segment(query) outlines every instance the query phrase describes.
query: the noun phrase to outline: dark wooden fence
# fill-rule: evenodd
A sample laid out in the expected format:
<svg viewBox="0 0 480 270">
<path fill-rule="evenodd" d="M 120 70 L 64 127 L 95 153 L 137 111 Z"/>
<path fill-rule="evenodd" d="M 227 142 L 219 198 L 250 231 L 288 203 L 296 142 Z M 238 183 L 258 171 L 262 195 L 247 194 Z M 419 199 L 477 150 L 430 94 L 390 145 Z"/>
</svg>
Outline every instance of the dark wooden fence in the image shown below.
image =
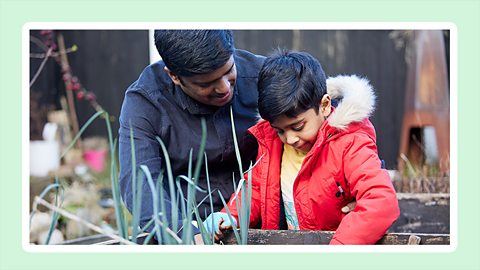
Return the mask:
<svg viewBox="0 0 480 270">
<path fill-rule="evenodd" d="M 73 74 L 77 76 L 84 87 L 96 95 L 98 101 L 108 113 L 116 118 L 112 125 L 113 132 L 116 134 L 118 130 L 118 117 L 126 88 L 137 79 L 141 71 L 149 64 L 148 31 L 142 30 L 63 30 L 56 33 L 61 32 L 64 36 L 66 48 L 76 45 L 79 49 L 75 52 L 67 55 Z M 49 60 L 41 75 L 32 87 L 30 95 L 33 102 L 30 115 L 31 125 L 30 139 L 41 139 L 41 129 L 46 120 L 45 108 L 52 109 L 60 109 L 60 96 L 65 94 L 65 89 L 60 68 L 54 60 Z M 86 122 L 95 112 L 93 108 L 88 102 L 76 100 L 77 115 L 80 126 Z M 95 136 L 106 136 L 106 127 L 104 121 L 96 121 L 84 132 L 84 137 Z M 30 69 L 31 78 L 41 63 L 41 59 L 32 59 Z M 38 52 L 42 51 L 35 43 L 31 43 L 31 52 Z M 39 31 L 31 31 L 31 35 L 37 38 L 41 38 Z"/>
<path fill-rule="evenodd" d="M 405 63 L 405 49 L 396 49 L 389 30 L 237 30 L 234 32 L 236 48 L 246 49 L 258 54 L 268 54 L 276 47 L 307 51 L 319 59 L 327 75 L 332 76 L 340 74 L 356 74 L 367 77 L 375 88 L 378 98 L 376 111 L 372 118 L 377 132 L 379 155 L 385 160 L 387 169 L 396 168 L 398 154 L 404 102 L 406 64 Z M 68 56 L 73 70 L 87 89 L 96 93 L 98 100 L 111 115 L 118 117 L 125 90 L 133 82 L 148 63 L 148 31 L 118 30 L 73 30 L 63 32 L 67 47 L 77 43 L 78 51 Z M 58 96 L 65 90 L 60 79 L 61 73 L 54 63 L 49 63 L 30 94 L 35 101 L 32 107 L 31 120 L 33 117 L 31 138 L 38 138 L 42 125 L 36 124 L 42 120 L 41 108 L 48 106 L 58 107 Z M 86 102 L 76 102 L 80 126 L 95 112 Z M 105 125 L 99 121 L 88 129 L 84 136 L 100 135 L 105 136 Z M 33 59 L 31 67 L 31 74 L 37 69 L 41 61 Z M 118 121 L 113 123 L 114 132 L 118 129 Z M 38 32 L 32 31 L 32 35 L 38 36 Z M 35 51 L 33 43 L 31 47 Z"/>
<path fill-rule="evenodd" d="M 406 73 L 405 50 L 395 48 L 394 40 L 388 36 L 392 31 L 382 30 L 309 30 L 297 31 L 293 30 L 271 31 L 266 32 L 258 30 L 235 31 L 236 44 L 238 48 L 245 48 L 259 54 L 268 54 L 277 47 L 305 51 L 313 55 L 320 61 L 328 77 L 343 74 L 356 74 L 368 78 L 376 90 L 377 98 L 377 109 L 371 119 L 376 128 L 378 141 L 378 148 L 381 158 L 385 160 L 387 169 L 396 168 L 398 153 L 403 112 Z"/>
</svg>

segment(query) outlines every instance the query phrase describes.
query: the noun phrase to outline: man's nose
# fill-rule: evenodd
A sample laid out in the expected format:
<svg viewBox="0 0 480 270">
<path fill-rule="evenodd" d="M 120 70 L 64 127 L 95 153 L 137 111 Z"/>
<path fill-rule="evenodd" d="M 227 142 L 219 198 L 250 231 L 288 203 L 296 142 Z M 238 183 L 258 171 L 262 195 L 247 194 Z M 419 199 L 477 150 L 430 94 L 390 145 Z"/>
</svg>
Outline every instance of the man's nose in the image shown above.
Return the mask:
<svg viewBox="0 0 480 270">
<path fill-rule="evenodd" d="M 229 92 L 230 90 L 231 85 L 230 81 L 229 81 L 227 76 L 223 76 L 218 82 L 215 87 L 215 92 L 219 94 L 225 94 Z"/>
</svg>

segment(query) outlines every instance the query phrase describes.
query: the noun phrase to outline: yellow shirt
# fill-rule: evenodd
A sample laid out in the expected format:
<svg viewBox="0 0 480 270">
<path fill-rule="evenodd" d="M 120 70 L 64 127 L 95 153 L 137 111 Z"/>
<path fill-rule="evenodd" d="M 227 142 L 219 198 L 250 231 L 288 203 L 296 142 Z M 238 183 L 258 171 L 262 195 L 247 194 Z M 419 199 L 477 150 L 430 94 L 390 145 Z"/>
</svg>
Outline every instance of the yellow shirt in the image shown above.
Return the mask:
<svg viewBox="0 0 480 270">
<path fill-rule="evenodd" d="M 288 228 L 290 230 L 299 230 L 298 220 L 295 209 L 294 205 L 293 192 L 293 185 L 295 180 L 302 165 L 302 163 L 307 153 L 300 152 L 290 145 L 284 144 L 281 165 L 281 173 L 280 177 L 281 183 L 281 190 L 285 208 L 285 212 Z"/>
</svg>

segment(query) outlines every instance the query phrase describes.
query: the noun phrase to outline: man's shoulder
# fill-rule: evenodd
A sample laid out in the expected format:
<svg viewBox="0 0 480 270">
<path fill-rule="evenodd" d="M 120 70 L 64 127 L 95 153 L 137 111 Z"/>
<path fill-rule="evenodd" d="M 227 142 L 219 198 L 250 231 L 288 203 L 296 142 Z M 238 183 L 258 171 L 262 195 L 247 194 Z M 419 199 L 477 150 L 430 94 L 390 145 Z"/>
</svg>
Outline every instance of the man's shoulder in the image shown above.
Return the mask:
<svg viewBox="0 0 480 270">
<path fill-rule="evenodd" d="M 257 55 L 245 50 L 236 49 L 234 55 L 237 68 L 237 72 L 242 76 L 247 77 L 258 77 L 258 74 L 263 64 L 265 57 L 261 55 Z"/>
<path fill-rule="evenodd" d="M 238 57 L 244 58 L 248 60 L 252 60 L 255 61 L 257 60 L 262 62 L 264 61 L 266 57 L 261 55 L 255 54 L 246 50 L 240 49 L 235 49 L 235 56 Z"/>
<path fill-rule="evenodd" d="M 145 97 L 145 98 L 153 100 L 158 99 L 159 96 L 163 95 L 164 91 L 171 87 L 171 82 L 169 79 L 167 74 L 163 71 L 165 66 L 161 60 L 148 66 L 142 71 L 137 80 L 130 85 L 127 89 L 127 94 L 139 94 Z"/>
<path fill-rule="evenodd" d="M 163 70 L 164 66 L 163 61 L 159 61 L 148 66 L 142 71 L 137 80 L 128 87 L 126 91 L 122 106 L 122 114 L 141 114 L 155 111 L 156 115 L 160 111 L 164 111 L 165 105 L 171 103 L 171 101 L 167 94 L 172 86 L 171 81 L 168 80 L 168 76 Z"/>
</svg>

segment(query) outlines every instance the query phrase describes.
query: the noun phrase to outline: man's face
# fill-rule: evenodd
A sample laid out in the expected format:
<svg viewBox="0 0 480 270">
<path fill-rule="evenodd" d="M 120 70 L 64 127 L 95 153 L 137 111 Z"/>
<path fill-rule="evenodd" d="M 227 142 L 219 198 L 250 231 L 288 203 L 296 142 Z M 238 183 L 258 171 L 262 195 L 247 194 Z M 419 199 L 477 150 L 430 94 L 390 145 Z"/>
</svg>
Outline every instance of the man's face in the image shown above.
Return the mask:
<svg viewBox="0 0 480 270">
<path fill-rule="evenodd" d="M 174 83 L 179 86 L 189 96 L 199 102 L 208 105 L 220 107 L 230 102 L 233 96 L 233 91 L 237 75 L 236 68 L 233 56 L 231 56 L 229 60 L 221 67 L 207 74 L 196 75 L 187 77 L 180 77 L 172 73 L 167 68 L 167 72 Z"/>
<path fill-rule="evenodd" d="M 276 131 L 282 142 L 292 146 L 296 149 L 303 152 L 308 152 L 313 146 L 317 138 L 317 134 L 324 120 L 324 114 L 321 112 L 317 113 L 315 109 L 312 108 L 300 114 L 296 117 L 290 117 L 283 115 L 270 124 Z"/>
</svg>

